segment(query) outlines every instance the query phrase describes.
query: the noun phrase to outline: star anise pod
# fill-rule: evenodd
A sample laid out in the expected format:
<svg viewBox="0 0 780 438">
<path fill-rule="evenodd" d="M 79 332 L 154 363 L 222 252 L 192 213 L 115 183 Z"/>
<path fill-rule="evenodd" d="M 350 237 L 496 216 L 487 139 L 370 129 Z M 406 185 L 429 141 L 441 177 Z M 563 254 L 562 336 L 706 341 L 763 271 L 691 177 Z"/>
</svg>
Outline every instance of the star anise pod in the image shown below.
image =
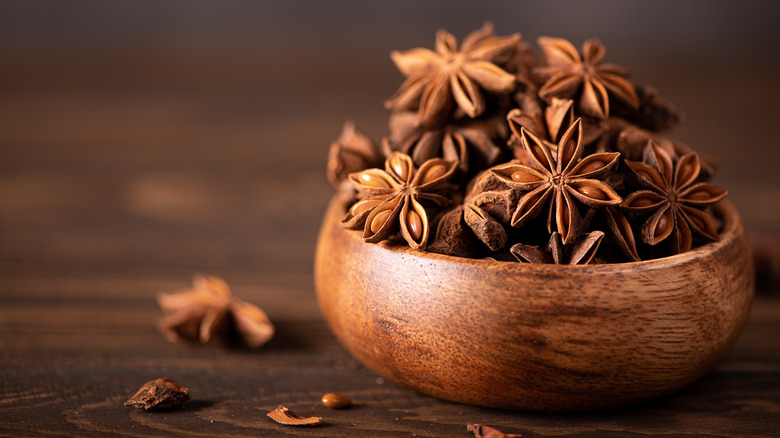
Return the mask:
<svg viewBox="0 0 780 438">
<path fill-rule="evenodd" d="M 424 48 L 417 48 L 402 52 L 392 51 L 391 56 L 397 67 L 407 78 L 393 97 L 384 103 L 387 108 L 399 111 L 404 110 L 418 110 L 418 124 L 426 126 L 433 126 L 447 121 L 457 106 L 470 117 L 474 118 L 485 111 L 485 97 L 482 92 L 495 93 L 507 93 L 515 87 L 515 77 L 492 62 L 504 56 L 508 52 L 516 49 L 521 40 L 520 34 L 516 34 L 506 37 L 494 37 L 492 24 L 486 23 L 482 28 L 469 34 L 463 41 L 459 50 L 455 37 L 443 29 L 436 33 L 435 52 Z"/>
<path fill-rule="evenodd" d="M 670 238 L 672 249 L 676 254 L 691 250 L 694 234 L 710 241 L 718 240 L 718 231 L 712 216 L 704 209 L 727 196 L 726 191 L 706 182 L 697 182 L 700 175 L 701 167 L 698 155 L 694 153 L 687 154 L 675 160 L 664 150 L 650 141 L 646 147 L 643 162 L 625 161 L 637 184 L 644 188 L 629 195 L 620 205 L 622 209 L 633 215 L 649 215 L 642 227 L 642 240 L 649 245 L 655 245 Z"/>
<path fill-rule="evenodd" d="M 332 185 L 337 188 L 352 173 L 365 169 L 380 166 L 383 160 L 383 154 L 372 140 L 356 128 L 354 122 L 346 121 L 338 139 L 332 143 L 329 150 L 327 168 L 327 176 Z"/>
<path fill-rule="evenodd" d="M 540 37 L 538 42 L 543 52 L 547 65 L 535 69 L 535 73 L 541 77 L 544 82 L 539 91 L 539 96 L 548 101 L 553 97 L 566 98 L 574 98 L 578 103 L 578 109 L 582 114 L 602 119 L 608 118 L 610 112 L 609 97 L 613 96 L 635 109 L 639 107 L 639 99 L 634 87 L 627 79 L 629 73 L 618 65 L 603 63 L 605 48 L 599 41 L 592 39 L 584 42 L 582 56 L 568 40 L 558 38 Z"/>
<path fill-rule="evenodd" d="M 519 201 L 511 219 L 511 226 L 520 227 L 533 219 L 549 204 L 547 223 L 549 233 L 556 230 L 560 233 L 565 245 L 571 244 L 578 236 L 581 230 L 582 216 L 577 204 L 581 204 L 589 208 L 599 208 L 620 203 L 622 199 L 610 186 L 601 180 L 607 177 L 617 164 L 619 153 L 601 153 L 589 155 L 580 160 L 583 151 L 581 119 L 577 119 L 565 132 L 558 144 L 558 149 L 555 157 L 539 138 L 524 129 L 521 130 L 521 138 L 530 162 L 530 167 L 512 162 L 490 169 L 494 174 L 512 189 L 526 192 Z"/>
<path fill-rule="evenodd" d="M 159 325 L 162 332 L 170 341 L 182 340 L 199 342 L 205 344 L 215 339 L 229 344 L 236 343 L 252 348 L 259 348 L 273 337 L 275 329 L 263 310 L 232 295 L 229 285 L 221 278 L 205 275 L 194 275 L 193 280 L 193 288 L 173 293 L 160 293 L 156 299 L 166 315 L 160 320 Z"/>
<path fill-rule="evenodd" d="M 362 195 L 362 199 L 352 205 L 341 225 L 351 229 L 363 229 L 363 238 L 366 242 L 375 243 L 383 240 L 397 233 L 400 227 L 401 235 L 412 248 L 423 251 L 426 247 L 430 231 L 428 214 L 421 201 L 429 201 L 435 205 L 442 206 L 449 204 L 450 199 L 435 192 L 443 188 L 456 166 L 456 162 L 439 159 L 432 159 L 425 162 L 417 169 L 410 156 L 395 151 L 385 162 L 385 170 L 374 168 L 351 174 L 349 180 L 357 191 Z"/>
<path fill-rule="evenodd" d="M 606 221 L 609 232 L 608 238 L 620 252 L 625 257 L 630 261 L 640 261 L 641 259 L 638 253 L 633 229 L 630 222 L 620 210 L 617 206 L 608 206 L 602 210 L 604 216 Z"/>
<path fill-rule="evenodd" d="M 431 158 L 442 158 L 449 161 L 456 161 L 461 172 L 467 173 L 470 168 L 482 169 L 495 165 L 504 151 L 496 144 L 507 135 L 504 121 L 496 118 L 472 120 L 468 119 L 451 122 L 441 127 L 429 128 L 418 125 L 416 113 L 406 112 L 394 112 L 390 118 L 390 136 L 384 139 L 382 144 L 385 154 L 389 156 L 395 150 L 411 156 L 414 163 L 418 166 Z"/>
<path fill-rule="evenodd" d="M 578 238 L 568 247 L 564 245 L 560 234 L 557 231 L 552 233 L 548 244 L 546 248 L 518 243 L 511 247 L 510 251 L 519 261 L 524 262 L 537 264 L 548 263 L 573 265 L 590 263 L 593 259 L 605 234 L 601 231 L 594 231 L 582 235 Z"/>
<path fill-rule="evenodd" d="M 670 131 L 685 119 L 684 113 L 677 108 L 673 103 L 659 94 L 658 90 L 653 87 L 646 85 L 640 85 L 635 87 L 639 100 L 639 107 L 634 109 L 621 105 L 616 105 L 614 109 L 614 114 L 619 117 L 625 118 L 632 123 L 654 132 Z"/>
<path fill-rule="evenodd" d="M 522 144 L 520 133 L 521 129 L 525 129 L 541 140 L 553 153 L 557 153 L 557 144 L 565 131 L 575 120 L 573 108 L 573 101 L 569 99 L 559 99 L 554 97 L 549 105 L 545 106 L 543 111 L 537 102 L 526 102 L 522 108 L 516 108 L 511 110 L 506 117 L 511 134 L 508 144 L 513 148 L 515 157 L 528 165 L 526 154 Z M 587 120 L 583 120 L 583 144 L 586 145 L 598 139 L 604 130 L 604 126 L 600 123 Z"/>
<path fill-rule="evenodd" d="M 644 155 L 644 151 L 648 142 L 651 141 L 666 152 L 669 156 L 675 159 L 687 154 L 695 152 L 690 146 L 677 140 L 671 139 L 656 133 L 642 129 L 634 125 L 628 124 L 621 129 L 615 139 L 615 147 L 616 151 L 620 152 L 624 159 L 635 161 L 641 161 Z M 699 155 L 702 175 L 706 177 L 714 174 L 717 166 L 717 161 L 713 158 Z"/>
</svg>

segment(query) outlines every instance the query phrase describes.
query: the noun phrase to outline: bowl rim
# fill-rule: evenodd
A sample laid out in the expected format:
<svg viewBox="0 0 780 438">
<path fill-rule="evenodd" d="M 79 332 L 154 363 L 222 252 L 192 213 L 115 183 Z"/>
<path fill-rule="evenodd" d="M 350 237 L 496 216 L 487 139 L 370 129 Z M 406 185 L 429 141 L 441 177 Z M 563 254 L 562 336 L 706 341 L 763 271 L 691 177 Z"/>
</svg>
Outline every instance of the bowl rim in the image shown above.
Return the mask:
<svg viewBox="0 0 780 438">
<path fill-rule="evenodd" d="M 468 264 L 478 267 L 489 267 L 504 266 L 508 268 L 531 269 L 547 269 L 551 267 L 578 272 L 593 272 L 612 271 L 626 269 L 641 269 L 656 268 L 683 264 L 699 257 L 718 252 L 744 234 L 742 220 L 735 205 L 728 200 L 722 200 L 712 206 L 715 216 L 723 222 L 718 236 L 718 240 L 701 245 L 686 252 L 660 258 L 630 262 L 590 264 L 583 265 L 553 264 L 537 264 L 493 259 L 489 257 L 475 258 L 454 256 L 427 251 L 416 250 L 406 245 L 390 242 L 385 240 L 374 244 L 364 242 L 360 235 L 359 231 L 342 228 L 339 224 L 346 211 L 343 199 L 336 195 L 332 199 L 328 215 L 337 216 L 335 226 L 344 231 L 345 236 L 356 243 L 375 246 L 379 250 L 445 263 Z"/>
</svg>

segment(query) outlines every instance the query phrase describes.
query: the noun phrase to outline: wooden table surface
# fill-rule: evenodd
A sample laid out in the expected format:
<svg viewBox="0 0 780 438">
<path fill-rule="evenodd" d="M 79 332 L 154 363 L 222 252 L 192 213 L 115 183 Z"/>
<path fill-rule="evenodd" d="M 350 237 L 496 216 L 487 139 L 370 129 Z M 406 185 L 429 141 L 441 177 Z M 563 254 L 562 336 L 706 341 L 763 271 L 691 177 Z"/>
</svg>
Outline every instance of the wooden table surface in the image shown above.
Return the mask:
<svg viewBox="0 0 780 438">
<path fill-rule="evenodd" d="M 313 289 L 312 262 L 319 221 L 332 191 L 324 176 L 326 148 L 349 116 L 376 139 L 383 134 L 387 115 L 380 105 L 401 80 L 384 53 L 362 56 L 365 47 L 329 53 L 301 44 L 294 52 L 269 47 L 228 51 L 62 51 L 43 48 L 5 50 L 0 76 L 0 436 L 169 436 L 467 436 L 466 423 L 482 423 L 525 436 L 780 436 L 780 293 L 776 271 L 765 269 L 748 323 L 736 345 L 707 377 L 676 394 L 650 403 L 610 411 L 581 413 L 521 413 L 461 405 L 421 395 L 380 378 L 353 360 L 329 331 L 320 314 Z M 665 92 L 688 112 L 691 125 L 683 130 L 686 141 L 708 143 L 707 152 L 726 155 L 721 185 L 728 187 L 768 265 L 777 264 L 778 176 L 757 177 L 733 144 L 742 140 L 777 158 L 777 136 L 769 122 L 776 100 L 763 99 L 776 75 L 759 71 L 727 97 L 741 104 L 740 120 L 751 120 L 751 130 L 712 132 L 711 126 L 734 118 L 712 110 L 700 87 L 675 83 L 674 67 L 649 64 L 636 67 L 645 79 L 658 75 Z M 264 308 L 277 328 L 277 336 L 259 352 L 168 343 L 155 328 L 161 314 L 154 295 L 187 287 L 196 271 L 224 277 L 239 296 Z M 144 381 L 168 376 L 191 388 L 191 400 L 177 410 L 149 414 L 122 405 Z M 323 425 L 304 429 L 281 426 L 265 416 L 280 403 L 302 415 L 323 416 Z M 327 392 L 339 392 L 357 402 L 350 410 L 330 410 L 318 401 Z M 715 84 L 732 72 L 703 68 L 687 74 Z"/>
</svg>

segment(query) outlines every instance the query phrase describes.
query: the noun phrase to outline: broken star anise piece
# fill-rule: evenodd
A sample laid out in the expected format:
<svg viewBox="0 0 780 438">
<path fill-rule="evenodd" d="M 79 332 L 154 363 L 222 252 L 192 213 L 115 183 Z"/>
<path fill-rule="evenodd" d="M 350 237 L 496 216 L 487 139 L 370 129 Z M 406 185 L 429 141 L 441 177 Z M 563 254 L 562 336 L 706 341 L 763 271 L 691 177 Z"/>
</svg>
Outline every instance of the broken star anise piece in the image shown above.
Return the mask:
<svg viewBox="0 0 780 438">
<path fill-rule="evenodd" d="M 549 105 L 542 110 L 537 104 L 529 104 L 522 108 L 517 108 L 510 110 L 506 117 L 511 133 L 508 143 L 513 149 L 515 157 L 525 164 L 529 164 L 522 144 L 520 132 L 524 129 L 539 138 L 553 153 L 557 153 L 557 145 L 565 131 L 575 120 L 573 108 L 573 101 L 569 99 L 559 99 L 554 97 Z M 587 145 L 599 139 L 605 128 L 601 122 L 594 120 L 583 120 L 583 145 Z"/>
<path fill-rule="evenodd" d="M 206 344 L 214 339 L 229 344 L 239 344 L 251 348 L 259 348 L 273 337 L 275 329 L 263 310 L 232 295 L 231 289 L 225 281 L 218 277 L 197 274 L 193 278 L 193 288 L 178 292 L 158 294 L 157 300 L 166 315 L 158 323 L 163 334 L 171 341 L 187 340 Z"/>
<path fill-rule="evenodd" d="M 332 185 L 337 188 L 347 178 L 350 173 L 381 165 L 383 159 L 383 155 L 375 143 L 363 133 L 357 129 L 352 121 L 346 121 L 339 138 L 332 143 L 329 150 L 327 166 L 327 176 Z"/>
<path fill-rule="evenodd" d="M 610 96 L 616 97 L 634 109 L 639 107 L 640 101 L 633 85 L 627 80 L 628 72 L 621 67 L 603 62 L 606 50 L 598 40 L 587 40 L 583 45 L 582 55 L 568 40 L 559 38 L 539 37 L 538 42 L 543 52 L 547 65 L 533 70 L 544 82 L 539 91 L 539 96 L 548 102 L 552 97 L 571 98 L 578 102 L 578 109 L 582 114 L 602 119 L 608 118 L 610 112 L 609 101 Z"/>
<path fill-rule="evenodd" d="M 630 223 L 617 206 L 609 206 L 602 210 L 610 233 L 608 238 L 629 261 L 640 261 L 641 259 L 637 250 L 633 229 Z"/>
<path fill-rule="evenodd" d="M 673 160 L 668 153 L 651 141 L 646 146 L 643 163 L 625 160 L 636 182 L 643 189 L 632 193 L 620 204 L 621 208 L 629 214 L 636 216 L 649 215 L 642 226 L 642 240 L 649 245 L 656 245 L 667 239 L 671 239 L 672 251 L 678 254 L 692 249 L 693 235 L 712 241 L 718 240 L 718 231 L 712 216 L 704 209 L 725 197 L 727 192 L 709 183 L 696 181 L 700 177 L 701 166 L 698 155 L 694 153 L 684 155 L 677 160 Z"/>
<path fill-rule="evenodd" d="M 291 426 L 314 426 L 320 424 L 322 419 L 321 417 L 301 417 L 289 409 L 283 406 L 278 406 L 277 408 L 267 414 L 268 417 L 281 424 Z"/>
<path fill-rule="evenodd" d="M 519 261 L 536 264 L 547 263 L 576 265 L 577 264 L 589 264 L 593 259 L 605 234 L 601 231 L 593 231 L 589 233 L 581 235 L 573 244 L 567 247 L 563 245 L 561 235 L 557 232 L 553 232 L 546 248 L 518 243 L 511 247 L 510 251 Z"/>
<path fill-rule="evenodd" d="M 153 410 L 168 409 L 179 405 L 189 399 L 189 389 L 181 385 L 169 378 L 161 378 L 147 382 L 129 399 L 125 401 L 124 405 L 146 410 Z"/>
<path fill-rule="evenodd" d="M 467 424 L 467 430 L 473 433 L 474 438 L 520 438 L 523 436 L 519 434 L 510 434 L 504 433 L 499 430 L 489 426 L 480 424 Z"/>
<path fill-rule="evenodd" d="M 547 222 L 548 232 L 558 231 L 561 235 L 564 245 L 569 245 L 578 237 L 582 223 L 582 216 L 577 204 L 582 204 L 588 208 L 599 208 L 620 203 L 622 199 L 613 188 L 603 181 L 617 164 L 619 153 L 603 153 L 591 154 L 580 160 L 583 151 L 581 119 L 577 119 L 565 132 L 558 143 L 558 148 L 555 158 L 542 140 L 525 130 L 521 129 L 521 138 L 531 167 L 511 162 L 491 169 L 494 174 L 513 190 L 525 192 L 519 201 L 511 219 L 511 226 L 520 227 L 539 215 L 545 206 L 549 204 Z"/>
<path fill-rule="evenodd" d="M 385 107 L 395 110 L 418 110 L 418 124 L 425 126 L 434 126 L 447 121 L 457 107 L 470 117 L 474 118 L 485 111 L 485 98 L 482 92 L 497 93 L 507 93 L 515 87 L 515 76 L 507 72 L 493 63 L 494 59 L 505 56 L 508 51 L 516 50 L 521 40 L 520 34 L 516 34 L 506 37 L 494 37 L 492 24 L 486 23 L 482 28 L 469 34 L 458 49 L 456 38 L 445 30 L 438 31 L 436 35 L 435 52 L 424 48 L 417 48 L 402 52 L 392 51 L 391 56 L 397 67 L 407 78 L 393 97 L 386 101 Z"/>
<path fill-rule="evenodd" d="M 420 165 L 431 158 L 440 158 L 450 161 L 456 161 L 461 172 L 465 174 L 472 168 L 482 169 L 495 165 L 502 154 L 502 150 L 497 144 L 502 143 L 507 134 L 504 121 L 498 118 L 482 119 L 475 120 L 469 119 L 453 121 L 441 127 L 428 128 L 417 124 L 417 114 L 410 112 L 395 112 L 390 117 L 390 136 L 383 139 L 382 146 L 385 154 L 389 156 L 394 151 L 400 151 L 410 156 L 415 164 Z"/>
<path fill-rule="evenodd" d="M 395 151 L 385 162 L 385 169 L 370 169 L 351 174 L 349 180 L 363 198 L 351 207 L 342 223 L 348 229 L 363 229 L 363 238 L 366 242 L 375 243 L 384 240 L 398 232 L 399 228 L 402 236 L 413 249 L 422 250 L 426 248 L 430 230 L 428 214 L 421 201 L 428 201 L 439 206 L 445 206 L 451 202 L 448 198 L 436 192 L 442 188 L 455 168 L 456 162 L 439 159 L 432 159 L 425 162 L 417 169 L 410 156 Z"/>
</svg>

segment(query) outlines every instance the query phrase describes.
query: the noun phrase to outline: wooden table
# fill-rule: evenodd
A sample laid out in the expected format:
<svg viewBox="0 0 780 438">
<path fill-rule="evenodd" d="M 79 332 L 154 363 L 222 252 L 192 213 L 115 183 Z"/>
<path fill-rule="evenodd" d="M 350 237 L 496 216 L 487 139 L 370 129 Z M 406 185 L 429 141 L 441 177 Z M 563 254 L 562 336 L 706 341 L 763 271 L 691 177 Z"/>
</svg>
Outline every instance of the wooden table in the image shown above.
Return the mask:
<svg viewBox="0 0 780 438">
<path fill-rule="evenodd" d="M 320 218 L 332 190 L 324 178 L 325 152 L 346 118 L 357 116 L 358 125 L 377 138 L 383 134 L 386 114 L 380 105 L 400 80 L 383 54 L 362 56 L 359 47 L 338 55 L 300 46 L 297 52 L 264 48 L 213 51 L 71 52 L 38 47 L 4 52 L 0 80 L 0 330 L 0 436 L 171 436 L 467 436 L 466 423 L 482 423 L 525 436 L 776 436 L 780 434 L 780 290 L 772 280 L 760 286 L 748 324 L 736 345 L 708 376 L 677 394 L 649 403 L 612 411 L 581 413 L 517 413 L 456 404 L 418 394 L 380 378 L 353 360 L 328 330 L 318 310 L 313 289 L 312 258 Z M 264 308 L 278 329 L 276 337 L 259 352 L 168 343 L 155 328 L 161 314 L 154 295 L 187 287 L 196 271 L 224 277 L 239 296 Z M 740 160 L 720 184 L 735 183 L 731 198 L 742 208 L 751 231 L 761 233 L 763 247 L 777 252 L 776 210 L 751 193 L 780 194 L 777 186 L 743 178 Z M 191 388 L 191 400 L 178 410 L 149 414 L 122 405 L 143 382 L 166 375 Z M 299 430 L 274 423 L 265 414 L 281 403 L 300 414 L 323 416 L 323 425 Z M 669 96 L 678 91 L 686 102 L 696 102 L 695 87 L 674 86 L 672 68 L 655 67 L 644 78 L 659 72 Z M 318 401 L 327 392 L 342 393 L 357 402 L 350 410 L 330 410 Z M 696 117 L 685 133 L 688 139 L 716 139 Z M 742 86 L 761 90 L 763 77 Z M 747 135 L 770 138 L 770 127 Z M 758 100 L 754 116 L 770 105 Z M 715 71 L 713 81 L 729 72 Z"/>
</svg>

